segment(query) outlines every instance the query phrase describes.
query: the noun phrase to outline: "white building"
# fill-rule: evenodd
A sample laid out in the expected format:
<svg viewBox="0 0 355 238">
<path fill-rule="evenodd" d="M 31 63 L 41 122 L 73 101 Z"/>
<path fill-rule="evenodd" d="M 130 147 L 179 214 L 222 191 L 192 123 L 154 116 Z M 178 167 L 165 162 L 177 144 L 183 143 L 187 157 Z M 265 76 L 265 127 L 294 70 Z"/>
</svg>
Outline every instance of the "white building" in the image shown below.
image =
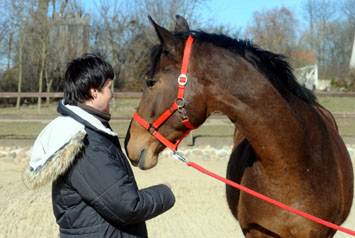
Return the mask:
<svg viewBox="0 0 355 238">
<path fill-rule="evenodd" d="M 355 69 L 355 35 L 354 38 L 353 44 L 351 57 L 350 62 L 350 69 Z"/>
</svg>

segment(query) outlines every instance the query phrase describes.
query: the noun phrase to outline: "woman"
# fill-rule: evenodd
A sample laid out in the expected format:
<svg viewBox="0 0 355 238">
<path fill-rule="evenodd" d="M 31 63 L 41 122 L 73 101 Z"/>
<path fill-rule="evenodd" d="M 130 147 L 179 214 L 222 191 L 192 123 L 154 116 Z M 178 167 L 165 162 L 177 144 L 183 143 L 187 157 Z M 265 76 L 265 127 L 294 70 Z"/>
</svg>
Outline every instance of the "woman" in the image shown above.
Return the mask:
<svg viewBox="0 0 355 238">
<path fill-rule="evenodd" d="M 57 110 L 61 115 L 48 124 L 38 137 L 34 145 L 29 166 L 23 173 L 24 182 L 28 187 L 34 189 L 52 181 L 52 201 L 54 214 L 60 229 L 60 237 L 147 237 L 146 220 L 163 213 L 174 205 L 175 199 L 169 185 L 162 184 L 139 190 L 130 166 L 121 149 L 117 134 L 111 130 L 110 125 L 109 103 L 113 96 L 111 90 L 114 74 L 111 66 L 96 55 L 86 55 L 69 63 L 65 76 L 64 89 L 64 100 L 59 103 Z"/>
</svg>

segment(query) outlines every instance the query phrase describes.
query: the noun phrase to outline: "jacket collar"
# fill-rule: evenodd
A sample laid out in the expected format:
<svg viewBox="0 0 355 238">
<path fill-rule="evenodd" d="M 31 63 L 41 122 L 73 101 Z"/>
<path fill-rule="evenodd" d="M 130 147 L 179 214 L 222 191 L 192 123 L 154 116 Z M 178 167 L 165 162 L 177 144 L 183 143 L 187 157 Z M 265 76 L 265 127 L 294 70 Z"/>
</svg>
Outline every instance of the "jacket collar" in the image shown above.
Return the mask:
<svg viewBox="0 0 355 238">
<path fill-rule="evenodd" d="M 61 100 L 58 105 L 57 110 L 60 113 L 65 116 L 69 116 L 71 117 L 80 123 L 94 130 L 101 132 L 103 132 L 112 136 L 117 136 L 119 135 L 111 130 L 111 129 L 104 126 L 101 121 L 94 116 L 77 106 L 72 105 L 64 104 L 64 100 Z"/>
<path fill-rule="evenodd" d="M 58 117 L 47 125 L 38 136 L 32 149 L 31 159 L 29 165 L 23 172 L 23 182 L 28 188 L 35 189 L 49 182 L 56 181 L 57 177 L 66 172 L 69 167 L 75 160 L 76 156 L 82 149 L 85 145 L 86 132 L 85 127 L 88 127 L 100 133 L 106 134 L 117 137 L 117 134 L 110 129 L 105 127 L 97 118 L 77 106 L 65 105 L 60 100 L 57 110 L 63 116 Z"/>
</svg>

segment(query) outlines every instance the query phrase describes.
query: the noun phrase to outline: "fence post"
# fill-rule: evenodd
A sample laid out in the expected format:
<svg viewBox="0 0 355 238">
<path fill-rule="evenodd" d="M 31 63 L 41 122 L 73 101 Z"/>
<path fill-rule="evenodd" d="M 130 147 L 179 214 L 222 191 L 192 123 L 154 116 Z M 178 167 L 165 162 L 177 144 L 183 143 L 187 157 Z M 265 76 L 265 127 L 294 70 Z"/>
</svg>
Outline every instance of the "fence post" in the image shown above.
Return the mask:
<svg viewBox="0 0 355 238">
<path fill-rule="evenodd" d="M 194 144 L 193 131 L 191 131 L 188 136 L 187 139 L 187 143 L 189 146 L 193 146 Z"/>
</svg>

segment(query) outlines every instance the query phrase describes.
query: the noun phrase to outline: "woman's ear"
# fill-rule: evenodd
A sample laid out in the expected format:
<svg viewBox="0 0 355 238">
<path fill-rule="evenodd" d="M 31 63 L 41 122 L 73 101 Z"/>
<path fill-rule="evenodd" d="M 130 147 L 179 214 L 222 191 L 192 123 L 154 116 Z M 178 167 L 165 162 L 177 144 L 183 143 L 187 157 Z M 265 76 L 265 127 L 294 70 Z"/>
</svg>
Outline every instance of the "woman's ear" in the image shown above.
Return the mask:
<svg viewBox="0 0 355 238">
<path fill-rule="evenodd" d="M 96 99 L 97 97 L 98 90 L 96 89 L 92 89 L 94 88 L 90 89 L 90 91 L 92 98 Z"/>
</svg>

